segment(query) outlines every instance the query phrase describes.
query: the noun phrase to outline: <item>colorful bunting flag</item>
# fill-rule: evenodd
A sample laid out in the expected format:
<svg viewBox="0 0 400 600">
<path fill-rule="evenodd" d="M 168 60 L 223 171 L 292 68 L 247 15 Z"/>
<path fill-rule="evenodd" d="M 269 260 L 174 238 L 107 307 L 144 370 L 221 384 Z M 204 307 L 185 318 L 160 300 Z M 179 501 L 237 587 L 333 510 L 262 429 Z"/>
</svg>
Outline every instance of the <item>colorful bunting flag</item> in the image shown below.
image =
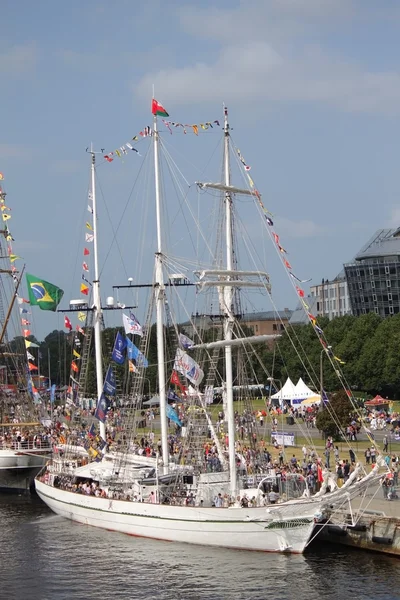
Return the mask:
<svg viewBox="0 0 400 600">
<path fill-rule="evenodd" d="M 85 247 L 84 250 L 83 255 L 84 253 L 84 256 L 90 255 L 90 253 L 89 249 Z"/>
<path fill-rule="evenodd" d="M 82 283 L 80 287 L 80 292 L 85 295 L 88 295 L 89 289 L 87 285 L 86 287 L 86 285 Z"/>
<path fill-rule="evenodd" d="M 78 312 L 78 320 L 82 322 L 84 322 L 86 319 L 86 313 L 82 312 Z"/>
<path fill-rule="evenodd" d="M 65 315 L 64 320 L 64 327 L 68 329 L 70 330 L 68 331 L 72 331 L 72 325 L 70 320 L 67 315 L 66 317 Z"/>
</svg>

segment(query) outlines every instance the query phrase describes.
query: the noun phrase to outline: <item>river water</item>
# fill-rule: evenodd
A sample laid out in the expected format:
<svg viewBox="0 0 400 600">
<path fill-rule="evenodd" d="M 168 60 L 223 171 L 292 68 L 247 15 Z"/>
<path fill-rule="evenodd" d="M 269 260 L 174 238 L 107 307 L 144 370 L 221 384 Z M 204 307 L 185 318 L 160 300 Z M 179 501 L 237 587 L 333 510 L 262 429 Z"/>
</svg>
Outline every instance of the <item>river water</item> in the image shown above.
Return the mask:
<svg viewBox="0 0 400 600">
<path fill-rule="evenodd" d="M 36 497 L 12 496 L 0 496 L 1 553 L 0 558 L 0 600 L 187 600 L 342 600 L 398 600 L 400 596 L 400 564 L 398 559 L 331 546 L 316 546 L 302 556 L 280 555 L 214 549 L 134 538 L 73 523 L 55 515 Z"/>
</svg>

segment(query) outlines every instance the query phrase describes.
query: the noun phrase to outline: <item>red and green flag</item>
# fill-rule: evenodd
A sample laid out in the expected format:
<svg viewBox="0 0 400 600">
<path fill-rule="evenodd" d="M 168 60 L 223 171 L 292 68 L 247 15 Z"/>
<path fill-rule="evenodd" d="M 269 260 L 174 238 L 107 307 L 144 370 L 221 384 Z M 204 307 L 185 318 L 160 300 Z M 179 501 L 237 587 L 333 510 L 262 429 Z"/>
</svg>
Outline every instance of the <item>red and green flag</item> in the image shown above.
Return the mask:
<svg viewBox="0 0 400 600">
<path fill-rule="evenodd" d="M 153 98 L 152 101 L 152 114 L 155 115 L 164 117 L 168 117 L 170 115 L 169 114 L 165 109 L 158 101 Z"/>
</svg>

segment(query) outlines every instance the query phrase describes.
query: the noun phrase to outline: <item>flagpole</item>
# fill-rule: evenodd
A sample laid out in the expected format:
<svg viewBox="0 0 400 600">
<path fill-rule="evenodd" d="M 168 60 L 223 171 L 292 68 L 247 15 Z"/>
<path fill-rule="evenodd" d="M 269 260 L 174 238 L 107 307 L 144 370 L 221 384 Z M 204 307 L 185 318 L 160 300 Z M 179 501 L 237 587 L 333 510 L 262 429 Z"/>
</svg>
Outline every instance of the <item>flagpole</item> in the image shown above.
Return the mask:
<svg viewBox="0 0 400 600">
<path fill-rule="evenodd" d="M 91 183 L 92 201 L 93 217 L 94 269 L 93 294 L 94 308 L 94 330 L 95 348 L 96 370 L 97 394 L 97 403 L 99 402 L 103 389 L 103 376 L 102 353 L 101 330 L 101 322 L 102 318 L 100 288 L 98 261 L 97 230 L 97 213 L 96 200 L 95 177 L 95 153 L 93 149 L 93 145 L 91 145 Z M 100 420 L 100 436 L 106 441 L 106 429 L 105 424 Z"/>
<path fill-rule="evenodd" d="M 168 472 L 169 459 L 168 436 L 168 425 L 166 411 L 167 406 L 166 389 L 165 362 L 164 339 L 164 327 L 163 316 L 165 296 L 165 289 L 163 275 L 162 234 L 161 219 L 161 197 L 160 184 L 159 161 L 159 134 L 157 128 L 157 115 L 154 113 L 153 124 L 154 160 L 155 182 L 156 215 L 157 233 L 157 251 L 155 255 L 155 275 L 156 287 L 155 291 L 156 305 L 157 356 L 160 410 L 161 438 L 162 460 L 163 461 L 164 473 Z"/>
<path fill-rule="evenodd" d="M 50 350 L 48 347 L 48 375 L 50 394 L 50 407 L 51 417 L 51 421 L 53 421 L 53 406 L 52 397 L 51 386 L 52 388 L 51 380 L 51 376 L 50 357 Z"/>
</svg>

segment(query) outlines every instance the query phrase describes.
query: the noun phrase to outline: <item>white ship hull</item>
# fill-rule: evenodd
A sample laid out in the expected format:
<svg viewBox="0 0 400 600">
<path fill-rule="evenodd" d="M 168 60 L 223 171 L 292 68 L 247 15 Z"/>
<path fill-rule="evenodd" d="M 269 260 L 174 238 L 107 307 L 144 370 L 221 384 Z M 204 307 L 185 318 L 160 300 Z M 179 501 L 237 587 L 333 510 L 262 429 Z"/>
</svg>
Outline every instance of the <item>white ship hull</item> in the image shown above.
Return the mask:
<svg viewBox="0 0 400 600">
<path fill-rule="evenodd" d="M 318 509 L 318 503 L 305 502 L 295 506 L 289 503 L 285 506 L 281 505 L 273 505 L 269 508 L 211 508 L 175 506 L 115 500 L 78 494 L 53 487 L 36 479 L 36 490 L 41 499 L 57 514 L 77 522 L 130 535 L 169 541 L 256 551 L 302 553 L 311 539 L 314 528 L 314 515 Z"/>
<path fill-rule="evenodd" d="M 6 491 L 19 492 L 28 490 L 33 485 L 34 479 L 43 467 L 48 459 L 50 450 L 22 450 L 0 449 L 0 491 Z"/>
</svg>

